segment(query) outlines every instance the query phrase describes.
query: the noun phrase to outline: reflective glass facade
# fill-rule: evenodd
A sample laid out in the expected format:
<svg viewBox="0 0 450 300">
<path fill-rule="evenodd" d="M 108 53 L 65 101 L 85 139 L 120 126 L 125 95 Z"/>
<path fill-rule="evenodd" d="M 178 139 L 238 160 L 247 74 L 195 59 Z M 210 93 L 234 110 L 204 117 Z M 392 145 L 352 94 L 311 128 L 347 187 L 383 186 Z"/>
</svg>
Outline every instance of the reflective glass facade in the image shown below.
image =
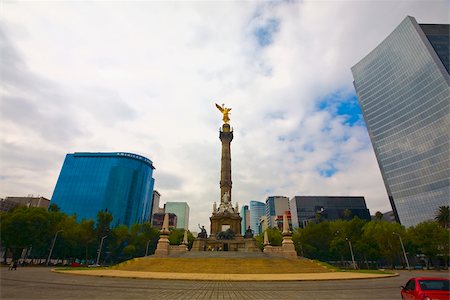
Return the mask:
<svg viewBox="0 0 450 300">
<path fill-rule="evenodd" d="M 187 203 L 185 202 L 167 202 L 165 205 L 165 213 L 172 213 L 176 214 L 177 218 L 177 223 L 176 228 L 182 229 L 186 229 L 186 231 L 189 227 L 189 207 Z"/>
<path fill-rule="evenodd" d="M 364 197 L 350 196 L 295 196 L 289 201 L 292 220 L 292 225 L 294 228 L 299 227 L 303 228 L 310 222 L 316 220 L 316 213 L 321 212 L 322 221 L 330 221 L 342 219 L 352 219 L 354 216 L 364 220 L 370 221 L 371 217 L 365 201 Z M 344 211 L 348 209 L 350 211 L 350 215 L 348 217 Z"/>
<path fill-rule="evenodd" d="M 265 215 L 265 205 L 263 202 L 255 201 L 250 201 L 250 227 L 255 235 L 259 233 L 259 222 L 261 217 Z"/>
<path fill-rule="evenodd" d="M 289 198 L 284 196 L 271 196 L 266 199 L 265 212 L 265 213 L 267 217 L 267 225 L 270 229 L 277 226 L 276 220 L 277 216 L 283 215 L 285 212 L 290 210 L 289 207 Z"/>
<path fill-rule="evenodd" d="M 55 204 L 64 212 L 70 215 L 76 214 L 78 220 L 85 219 L 96 219 L 98 211 L 109 211 L 113 216 L 112 225 L 124 224 L 129 226 L 134 223 L 148 222 L 152 205 L 152 198 L 154 185 L 153 172 L 153 163 L 145 157 L 129 153 L 119 152 L 115 153 L 81 153 L 67 154 L 50 203 Z"/>
<path fill-rule="evenodd" d="M 438 54 L 434 50 L 426 35 L 413 17 L 407 17 L 382 43 L 351 69 L 358 98 L 393 210 L 402 224 L 406 226 L 412 226 L 426 220 L 433 219 L 439 206 L 448 205 L 450 197 L 449 184 L 449 134 L 450 122 L 449 107 L 450 103 L 449 74 Z"/>
<path fill-rule="evenodd" d="M 250 225 L 250 213 L 249 208 L 247 205 L 243 205 L 240 212 L 241 219 L 242 217 L 241 226 L 241 233 L 244 234 Z"/>
</svg>

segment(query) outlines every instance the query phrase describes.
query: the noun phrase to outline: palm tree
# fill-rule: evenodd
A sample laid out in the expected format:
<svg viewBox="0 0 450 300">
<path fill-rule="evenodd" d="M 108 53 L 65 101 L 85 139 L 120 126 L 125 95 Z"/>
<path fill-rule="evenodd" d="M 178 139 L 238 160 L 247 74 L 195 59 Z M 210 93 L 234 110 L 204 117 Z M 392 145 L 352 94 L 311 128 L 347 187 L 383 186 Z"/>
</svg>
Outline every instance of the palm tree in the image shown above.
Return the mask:
<svg viewBox="0 0 450 300">
<path fill-rule="evenodd" d="M 378 210 L 375 214 L 375 220 L 382 220 L 383 216 L 383 215 L 384 214 L 379 211 Z"/>
<path fill-rule="evenodd" d="M 440 206 L 438 210 L 435 215 L 435 219 L 438 224 L 447 229 L 449 229 L 450 220 L 449 207 L 450 206 Z"/>
</svg>

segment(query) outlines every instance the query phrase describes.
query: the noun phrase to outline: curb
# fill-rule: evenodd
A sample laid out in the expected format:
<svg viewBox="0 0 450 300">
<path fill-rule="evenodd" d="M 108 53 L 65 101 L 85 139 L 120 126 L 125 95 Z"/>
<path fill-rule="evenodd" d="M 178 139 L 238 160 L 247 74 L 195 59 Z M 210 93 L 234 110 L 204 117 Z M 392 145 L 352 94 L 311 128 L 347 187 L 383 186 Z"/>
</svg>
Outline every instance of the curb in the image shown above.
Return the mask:
<svg viewBox="0 0 450 300">
<path fill-rule="evenodd" d="M 374 279 L 379 278 L 394 277 L 399 275 L 398 273 L 390 274 L 380 274 L 341 272 L 313 273 L 300 273 L 278 274 L 222 274 L 200 273 L 179 273 L 157 272 L 122 271 L 118 270 L 64 270 L 52 269 L 52 272 L 67 274 L 90 276 L 123 278 L 138 279 L 182 280 L 215 281 L 313 281 L 336 280 Z"/>
</svg>

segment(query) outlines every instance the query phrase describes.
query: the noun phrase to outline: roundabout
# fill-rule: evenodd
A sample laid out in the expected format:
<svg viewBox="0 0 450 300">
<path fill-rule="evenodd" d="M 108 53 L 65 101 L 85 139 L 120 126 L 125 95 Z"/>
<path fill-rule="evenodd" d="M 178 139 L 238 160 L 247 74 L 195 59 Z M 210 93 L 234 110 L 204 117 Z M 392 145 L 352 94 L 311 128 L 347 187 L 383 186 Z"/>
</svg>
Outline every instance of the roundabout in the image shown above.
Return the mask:
<svg viewBox="0 0 450 300">
<path fill-rule="evenodd" d="M 89 276 L 83 276 L 51 272 L 51 268 L 37 267 L 19 267 L 17 271 L 10 271 L 5 267 L 1 267 L 1 280 L 0 299 L 7 299 L 147 299 L 313 299 L 400 299 L 400 288 L 409 278 L 422 276 L 441 277 L 448 277 L 448 273 L 444 271 L 399 271 L 399 276 L 386 278 L 351 280 L 293 281 L 210 281 L 143 279 L 120 278 Z"/>
<path fill-rule="evenodd" d="M 294 258 L 274 257 L 261 253 L 213 252 L 196 252 L 173 257 L 160 258 L 156 257 L 143 257 L 130 260 L 109 268 L 72 270 L 73 269 L 53 269 L 54 272 L 78 275 L 110 277 L 153 279 L 192 280 L 225 281 L 305 281 L 362 279 L 379 278 L 397 276 L 397 273 L 381 272 L 366 273 L 356 272 L 341 272 L 314 261 L 303 258 Z"/>
</svg>

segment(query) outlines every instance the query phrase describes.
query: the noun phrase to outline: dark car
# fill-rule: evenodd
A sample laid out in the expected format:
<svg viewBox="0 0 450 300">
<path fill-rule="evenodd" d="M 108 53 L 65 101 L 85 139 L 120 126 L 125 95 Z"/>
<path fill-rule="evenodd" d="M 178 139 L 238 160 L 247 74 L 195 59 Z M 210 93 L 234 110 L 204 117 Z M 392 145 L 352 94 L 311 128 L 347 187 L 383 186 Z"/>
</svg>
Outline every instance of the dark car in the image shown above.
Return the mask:
<svg viewBox="0 0 450 300">
<path fill-rule="evenodd" d="M 402 300 L 450 300 L 450 295 L 449 280 L 445 278 L 417 277 L 419 278 L 412 278 L 407 282 L 405 286 L 402 286 L 401 294 Z"/>
</svg>

